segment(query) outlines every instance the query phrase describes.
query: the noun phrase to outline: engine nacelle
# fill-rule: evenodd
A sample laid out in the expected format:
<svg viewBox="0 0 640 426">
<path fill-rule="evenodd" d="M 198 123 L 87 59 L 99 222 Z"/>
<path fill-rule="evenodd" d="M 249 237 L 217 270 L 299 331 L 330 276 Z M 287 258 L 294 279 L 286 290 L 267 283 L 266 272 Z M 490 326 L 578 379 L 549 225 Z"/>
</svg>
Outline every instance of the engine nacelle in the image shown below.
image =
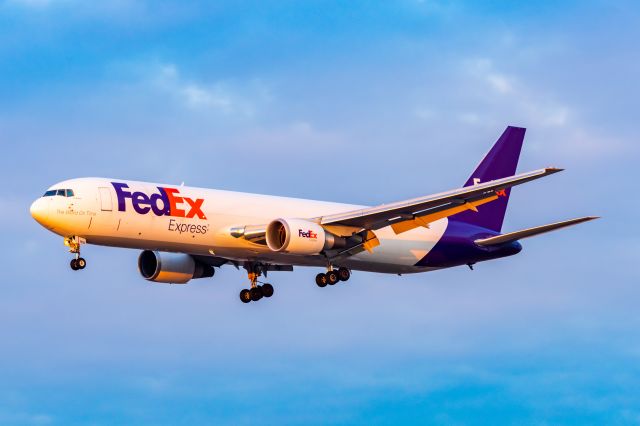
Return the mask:
<svg viewBox="0 0 640 426">
<path fill-rule="evenodd" d="M 342 247 L 346 245 L 346 239 L 336 236 L 324 230 L 322 226 L 316 223 L 301 219 L 278 219 L 271 222 L 267 227 L 265 236 L 268 247 L 273 251 L 305 255 L 319 254 L 323 250 Z"/>
<path fill-rule="evenodd" d="M 141 274 L 145 279 L 155 282 L 164 283 L 185 284 L 192 279 L 211 277 L 214 275 L 214 268 L 210 266 L 197 261 L 190 255 L 181 253 L 174 253 L 145 250 L 140 255 L 138 261 L 138 267 Z"/>
</svg>

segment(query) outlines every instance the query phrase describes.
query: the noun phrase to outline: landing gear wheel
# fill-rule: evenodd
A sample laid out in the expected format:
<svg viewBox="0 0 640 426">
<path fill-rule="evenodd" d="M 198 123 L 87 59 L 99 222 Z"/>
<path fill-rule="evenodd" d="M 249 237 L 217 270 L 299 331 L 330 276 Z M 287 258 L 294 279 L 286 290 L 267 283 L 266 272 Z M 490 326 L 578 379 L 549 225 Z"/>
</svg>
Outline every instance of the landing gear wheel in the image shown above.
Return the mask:
<svg viewBox="0 0 640 426">
<path fill-rule="evenodd" d="M 78 269 L 83 269 L 86 267 L 86 263 L 87 263 L 85 259 L 81 257 L 76 260 L 76 265 Z"/>
<path fill-rule="evenodd" d="M 247 289 L 243 289 L 240 293 L 240 300 L 244 303 L 249 303 L 252 299 L 250 293 L 251 292 Z"/>
<path fill-rule="evenodd" d="M 327 281 L 329 285 L 335 285 L 339 280 L 339 278 L 338 273 L 332 270 L 326 273 Z"/>
<path fill-rule="evenodd" d="M 262 290 L 263 296 L 268 298 L 272 296 L 274 293 L 274 289 L 272 285 L 268 283 L 262 285 Z"/>
<path fill-rule="evenodd" d="M 76 271 L 76 270 L 80 269 L 77 263 L 77 261 L 76 259 L 72 259 L 70 262 L 70 266 L 72 270 Z"/>
<path fill-rule="evenodd" d="M 250 290 L 250 297 L 252 301 L 256 301 L 260 300 L 263 296 L 262 288 L 260 287 L 255 287 Z"/>
<path fill-rule="evenodd" d="M 326 274 L 322 273 L 320 273 L 316 275 L 315 281 L 318 286 L 319 287 L 323 288 L 324 287 L 328 284 L 328 280 Z"/>
<path fill-rule="evenodd" d="M 341 268 L 338 269 L 338 276 L 340 281 L 348 281 L 350 277 L 350 271 L 346 268 L 341 267 Z"/>
</svg>

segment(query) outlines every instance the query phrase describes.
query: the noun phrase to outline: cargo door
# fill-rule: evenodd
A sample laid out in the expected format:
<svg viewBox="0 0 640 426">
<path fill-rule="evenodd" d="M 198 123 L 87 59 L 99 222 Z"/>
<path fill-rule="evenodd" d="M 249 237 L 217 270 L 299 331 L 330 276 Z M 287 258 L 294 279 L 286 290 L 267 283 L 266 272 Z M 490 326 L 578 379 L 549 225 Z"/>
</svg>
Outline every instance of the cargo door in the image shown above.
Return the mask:
<svg viewBox="0 0 640 426">
<path fill-rule="evenodd" d="M 106 187 L 99 187 L 99 191 L 101 208 L 102 211 L 112 211 L 113 209 L 113 204 L 112 199 L 111 192 L 110 188 Z"/>
</svg>

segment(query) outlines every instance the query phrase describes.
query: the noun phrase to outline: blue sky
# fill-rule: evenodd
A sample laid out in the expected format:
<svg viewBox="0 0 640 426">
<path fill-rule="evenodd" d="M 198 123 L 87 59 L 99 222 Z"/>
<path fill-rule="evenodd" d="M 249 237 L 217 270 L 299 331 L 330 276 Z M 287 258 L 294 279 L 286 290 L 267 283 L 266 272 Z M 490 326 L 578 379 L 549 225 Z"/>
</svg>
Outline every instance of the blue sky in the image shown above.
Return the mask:
<svg viewBox="0 0 640 426">
<path fill-rule="evenodd" d="M 235 1 L 231 2 L 28 0 L 0 0 L 0 175 L 5 185 L 0 195 L 3 269 L 0 330 L 0 424 L 389 424 L 412 423 L 472 424 L 624 424 L 640 422 L 640 339 L 637 202 L 635 191 L 640 150 L 637 139 L 639 6 L 633 1 L 526 2 L 366 1 Z M 566 167 L 566 172 L 516 189 L 512 196 L 504 230 L 513 230 L 582 215 L 603 215 L 603 220 L 526 241 L 521 255 L 476 266 L 403 277 L 356 273 L 348 284 L 322 290 L 314 286 L 314 269 L 272 274 L 277 296 L 265 302 L 244 306 L 236 298 L 246 278 L 233 268 L 219 270 L 213 280 L 197 280 L 184 287 L 153 285 L 138 277 L 135 251 L 87 247 L 88 270 L 73 274 L 60 238 L 46 232 L 28 215 L 28 205 L 51 184 L 73 176 L 109 176 L 374 205 L 461 186 L 481 156 L 509 123 L 528 128 L 519 171 L 550 165 Z"/>
</svg>

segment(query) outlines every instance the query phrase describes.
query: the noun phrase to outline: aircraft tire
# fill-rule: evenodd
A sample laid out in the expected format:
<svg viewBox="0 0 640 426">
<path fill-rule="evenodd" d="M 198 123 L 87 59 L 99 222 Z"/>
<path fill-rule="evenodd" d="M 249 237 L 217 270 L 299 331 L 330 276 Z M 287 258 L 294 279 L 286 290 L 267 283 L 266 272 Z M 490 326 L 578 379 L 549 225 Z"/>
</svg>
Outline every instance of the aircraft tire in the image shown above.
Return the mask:
<svg viewBox="0 0 640 426">
<path fill-rule="evenodd" d="M 78 269 L 83 269 L 85 268 L 87 263 L 85 259 L 81 257 L 79 258 L 78 258 L 76 262 L 76 267 L 77 265 Z"/>
<path fill-rule="evenodd" d="M 320 273 L 316 275 L 315 281 L 319 288 L 320 287 L 322 288 L 327 286 L 328 280 L 326 274 L 322 273 Z"/>
<path fill-rule="evenodd" d="M 274 289 L 272 285 L 268 283 L 267 283 L 262 286 L 262 290 L 263 296 L 268 298 L 272 296 L 274 293 Z"/>
<path fill-rule="evenodd" d="M 349 270 L 346 268 L 341 267 L 341 268 L 338 269 L 338 274 L 339 280 L 344 282 L 349 280 L 351 274 Z"/>
<path fill-rule="evenodd" d="M 252 301 L 256 301 L 260 300 L 263 296 L 262 288 L 260 287 L 255 287 L 250 290 L 250 296 Z"/>
<path fill-rule="evenodd" d="M 70 266 L 72 270 L 77 271 L 79 268 L 76 259 L 72 259 L 70 262 Z"/>
<path fill-rule="evenodd" d="M 338 281 L 339 283 L 339 277 L 337 272 L 333 271 L 329 271 L 326 275 L 327 277 L 327 281 L 329 285 L 335 285 Z"/>
<path fill-rule="evenodd" d="M 252 300 L 251 298 L 250 291 L 247 289 L 243 289 L 240 293 L 240 300 L 244 303 L 248 303 Z"/>
</svg>

